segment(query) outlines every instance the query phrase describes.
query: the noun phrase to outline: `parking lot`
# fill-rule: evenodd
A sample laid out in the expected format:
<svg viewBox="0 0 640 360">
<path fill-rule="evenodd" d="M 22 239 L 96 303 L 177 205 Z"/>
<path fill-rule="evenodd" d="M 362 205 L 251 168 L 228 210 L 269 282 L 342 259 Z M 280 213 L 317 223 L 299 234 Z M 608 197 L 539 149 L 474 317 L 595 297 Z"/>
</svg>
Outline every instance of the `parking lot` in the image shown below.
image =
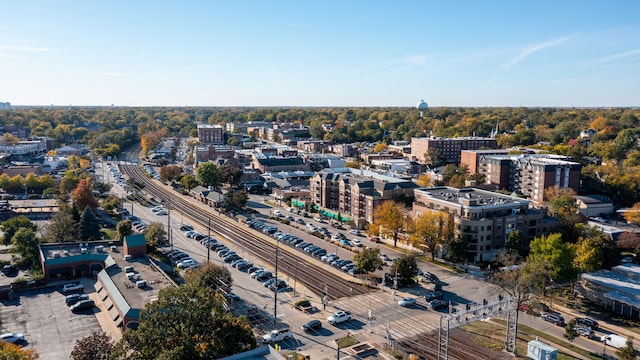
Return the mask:
<svg viewBox="0 0 640 360">
<path fill-rule="evenodd" d="M 62 284 L 59 285 L 18 293 L 13 300 L 3 300 L 0 309 L 0 317 L 2 332 L 12 332 L 24 334 L 28 343 L 27 348 L 33 348 L 40 354 L 40 359 L 47 360 L 68 359 L 77 339 L 90 335 L 92 331 L 101 329 L 94 313 L 101 311 L 99 307 L 90 310 L 75 314 L 71 312 L 65 302 L 65 295 L 61 292 Z M 87 294 L 94 295 L 93 281 L 89 279 L 81 279 Z"/>
</svg>

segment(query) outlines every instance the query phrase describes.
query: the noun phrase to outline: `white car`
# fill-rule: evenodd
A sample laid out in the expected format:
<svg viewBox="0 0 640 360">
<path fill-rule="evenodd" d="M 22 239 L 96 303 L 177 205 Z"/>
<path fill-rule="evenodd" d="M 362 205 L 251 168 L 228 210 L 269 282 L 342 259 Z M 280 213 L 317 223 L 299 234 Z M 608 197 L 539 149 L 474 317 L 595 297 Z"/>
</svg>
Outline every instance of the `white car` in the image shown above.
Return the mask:
<svg viewBox="0 0 640 360">
<path fill-rule="evenodd" d="M 358 247 L 362 247 L 363 245 L 363 244 L 360 240 L 356 239 L 352 239 L 350 242 L 352 246 Z"/>
<path fill-rule="evenodd" d="M 406 307 L 413 306 L 417 304 L 417 300 L 414 298 L 404 298 L 400 300 L 399 299 L 398 304 L 401 306 Z"/>
<path fill-rule="evenodd" d="M 26 341 L 23 334 L 15 333 L 5 333 L 0 335 L 0 340 L 1 340 L 5 342 L 17 344 L 19 345 L 26 344 Z"/>
<path fill-rule="evenodd" d="M 186 269 L 195 266 L 197 263 L 194 259 L 188 258 L 181 261 L 177 264 L 177 267 L 181 269 Z"/>
<path fill-rule="evenodd" d="M 359 236 L 360 235 L 360 231 L 356 229 L 351 229 L 353 230 L 349 230 L 349 233 L 353 235 Z"/>
<path fill-rule="evenodd" d="M 344 322 L 349 321 L 353 318 L 352 317 L 351 313 L 344 311 L 338 311 L 332 315 L 327 318 L 327 320 L 331 325 L 335 325 Z"/>
<path fill-rule="evenodd" d="M 66 293 L 83 290 L 84 288 L 84 286 L 78 282 L 74 282 L 72 283 L 68 283 L 63 285 L 62 293 Z"/>
<path fill-rule="evenodd" d="M 265 343 L 270 344 L 275 343 L 292 338 L 292 333 L 290 329 L 281 329 L 279 330 L 272 330 L 270 333 L 263 336 L 263 343 Z"/>
</svg>

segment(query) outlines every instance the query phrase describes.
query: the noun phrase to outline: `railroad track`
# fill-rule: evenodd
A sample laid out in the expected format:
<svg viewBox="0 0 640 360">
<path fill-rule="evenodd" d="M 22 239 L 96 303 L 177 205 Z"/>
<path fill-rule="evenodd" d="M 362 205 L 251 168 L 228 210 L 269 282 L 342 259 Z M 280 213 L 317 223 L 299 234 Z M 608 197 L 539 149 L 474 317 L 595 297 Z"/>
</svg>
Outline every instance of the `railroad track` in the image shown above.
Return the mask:
<svg viewBox="0 0 640 360">
<path fill-rule="evenodd" d="M 145 172 L 136 165 L 128 164 L 120 164 L 121 171 L 127 176 L 144 185 L 143 191 L 158 199 L 164 199 L 170 201 L 171 207 L 206 228 L 210 225 L 211 230 L 223 236 L 244 248 L 262 261 L 273 265 L 275 261 L 276 247 L 280 247 L 278 254 L 278 272 L 284 272 L 291 278 L 302 284 L 317 295 L 322 296 L 326 294 L 329 300 L 358 295 L 370 292 L 370 288 L 349 280 L 321 266 L 314 264 L 315 260 L 296 250 L 284 248 L 286 244 L 277 244 L 274 240 L 256 232 L 232 220 L 218 214 L 214 211 L 199 203 L 195 204 L 193 199 L 175 193 L 158 184 L 155 180 L 150 179 Z"/>
</svg>

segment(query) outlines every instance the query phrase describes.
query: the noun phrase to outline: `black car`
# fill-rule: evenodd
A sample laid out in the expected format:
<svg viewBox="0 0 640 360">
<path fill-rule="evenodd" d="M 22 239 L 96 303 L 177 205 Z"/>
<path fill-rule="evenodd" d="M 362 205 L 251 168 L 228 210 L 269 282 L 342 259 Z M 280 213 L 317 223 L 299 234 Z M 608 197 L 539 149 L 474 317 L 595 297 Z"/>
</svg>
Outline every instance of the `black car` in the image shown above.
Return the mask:
<svg viewBox="0 0 640 360">
<path fill-rule="evenodd" d="M 427 302 L 429 302 L 433 300 L 438 299 L 442 300 L 444 296 L 444 293 L 441 291 L 428 291 L 425 295 L 424 297 Z"/>
<path fill-rule="evenodd" d="M 192 231 L 194 228 L 192 226 L 188 225 L 181 225 L 179 229 L 182 231 Z"/>
<path fill-rule="evenodd" d="M 91 309 L 95 306 L 95 304 L 93 300 L 82 300 L 71 306 L 70 309 L 72 312 L 76 312 L 84 310 Z"/>
<path fill-rule="evenodd" d="M 67 305 L 67 306 L 71 306 L 81 301 L 90 299 L 88 294 L 72 294 L 67 296 L 66 295 L 65 301 Z"/>
<path fill-rule="evenodd" d="M 595 330 L 599 328 L 599 326 L 598 322 L 590 318 L 577 318 L 575 319 L 578 324 L 588 327 L 593 330 Z"/>
<path fill-rule="evenodd" d="M 306 332 L 322 329 L 322 324 L 320 320 L 314 319 L 302 325 L 302 330 Z"/>
</svg>

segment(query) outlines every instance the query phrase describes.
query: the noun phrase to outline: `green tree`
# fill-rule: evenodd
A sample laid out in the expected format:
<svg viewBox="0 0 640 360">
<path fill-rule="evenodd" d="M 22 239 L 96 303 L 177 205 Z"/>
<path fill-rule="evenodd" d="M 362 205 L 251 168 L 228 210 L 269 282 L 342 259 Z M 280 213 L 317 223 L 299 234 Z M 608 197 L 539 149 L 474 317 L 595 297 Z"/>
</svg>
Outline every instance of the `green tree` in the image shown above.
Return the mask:
<svg viewBox="0 0 640 360">
<path fill-rule="evenodd" d="M 236 206 L 236 207 L 243 208 L 248 200 L 248 195 L 243 191 L 234 191 L 231 195 L 231 200 L 232 204 Z"/>
<path fill-rule="evenodd" d="M 131 220 L 125 219 L 127 220 L 120 220 L 116 226 L 116 236 L 119 241 L 122 241 L 126 235 L 127 236 L 133 234 L 133 231 L 132 224 Z"/>
<path fill-rule="evenodd" d="M 454 263 L 455 264 L 464 262 L 467 258 L 468 252 L 468 242 L 465 236 L 456 236 L 447 243 L 447 253 L 445 259 Z"/>
<path fill-rule="evenodd" d="M 223 299 L 209 290 L 194 284 L 186 284 L 176 288 L 168 287 L 160 290 L 156 301 L 147 303 L 140 315 L 141 320 L 138 329 L 134 331 L 126 331 L 113 352 L 111 357 L 124 360 L 183 359 L 209 359 L 220 358 L 255 348 L 256 342 L 250 325 L 245 318 L 235 317 L 223 310 Z"/>
<path fill-rule="evenodd" d="M 33 230 L 25 228 L 20 228 L 12 238 L 12 252 L 21 255 L 20 263 L 30 269 L 39 268 L 39 247 L 40 241 L 36 236 Z"/>
<path fill-rule="evenodd" d="M 164 225 L 158 222 L 151 222 L 148 226 L 144 231 L 144 235 L 148 245 L 151 246 L 157 246 L 165 241 L 165 236 L 167 233 L 165 229 L 164 230 Z"/>
<path fill-rule="evenodd" d="M 413 278 L 417 275 L 418 271 L 417 262 L 415 256 L 409 256 L 403 257 L 395 261 L 391 267 L 389 272 L 394 275 L 397 274 L 398 284 L 407 284 L 411 283 Z"/>
<path fill-rule="evenodd" d="M 78 227 L 78 238 L 81 240 L 96 240 L 101 238 L 100 227 L 99 219 L 95 215 L 89 206 L 86 206 L 82 214 L 81 213 L 80 221 Z"/>
<path fill-rule="evenodd" d="M 635 360 L 637 357 L 637 352 L 633 345 L 634 345 L 634 339 L 635 338 L 632 337 L 628 338 L 624 347 L 622 347 L 616 351 L 616 355 L 617 355 L 619 360 Z"/>
<path fill-rule="evenodd" d="M 222 293 L 227 293 L 231 288 L 233 280 L 231 274 L 227 268 L 213 263 L 205 263 L 199 268 L 191 270 L 185 273 L 184 277 L 187 284 L 194 284 L 201 287 L 210 289 L 213 291 L 221 290 Z"/>
<path fill-rule="evenodd" d="M 110 211 L 117 208 L 121 206 L 122 201 L 119 197 L 113 194 L 109 194 L 102 202 L 102 208 L 106 211 Z"/>
<path fill-rule="evenodd" d="M 573 319 L 566 324 L 565 329 L 564 337 L 570 342 L 572 342 L 575 338 L 579 336 L 579 335 L 576 330 L 575 327 L 577 323 L 575 319 Z"/>
<path fill-rule="evenodd" d="M 38 230 L 38 226 L 25 216 L 22 215 L 5 220 L 0 224 L 0 228 L 4 234 L 3 240 L 3 244 L 7 245 L 10 244 L 13 237 L 18 230 L 22 228 L 30 229 L 34 232 Z"/>
<path fill-rule="evenodd" d="M 521 255 L 523 255 L 525 251 L 524 238 L 519 229 L 512 230 L 507 235 L 505 242 L 505 248 L 508 250 L 513 250 L 517 252 Z"/>
<path fill-rule="evenodd" d="M 78 241 L 78 226 L 75 221 L 74 216 L 72 212 L 74 209 L 70 207 L 63 207 L 51 217 L 49 222 L 44 229 L 43 240 L 48 243 L 65 242 L 71 242 Z"/>
<path fill-rule="evenodd" d="M 207 187 L 211 186 L 215 188 L 218 188 L 222 182 L 222 175 L 219 168 L 212 162 L 206 162 L 198 165 L 198 167 L 196 170 L 196 178 L 199 183 L 203 186 Z"/>
<path fill-rule="evenodd" d="M 219 167 L 222 181 L 228 185 L 233 188 L 237 188 L 240 186 L 240 182 L 243 172 L 241 168 L 229 164 L 225 164 Z"/>
<path fill-rule="evenodd" d="M 561 278 L 568 279 L 572 279 L 572 263 L 575 253 L 575 251 L 571 245 L 562 241 L 561 234 L 557 233 L 553 233 L 547 236 L 542 236 L 531 241 L 530 246 L 530 253 L 527 259 L 528 262 L 548 271 L 551 279 L 556 280 Z"/>
<path fill-rule="evenodd" d="M 380 258 L 380 248 L 370 248 L 368 247 L 359 252 L 355 254 L 353 260 L 355 264 L 357 270 L 367 273 L 368 272 L 374 272 L 385 263 Z"/>
<path fill-rule="evenodd" d="M 393 238 L 395 248 L 397 246 L 398 235 L 405 225 L 405 212 L 398 204 L 390 200 L 384 202 L 378 206 L 374 213 L 374 226 L 378 227 L 382 233 Z"/>
<path fill-rule="evenodd" d="M 90 335 L 77 340 L 71 353 L 71 358 L 74 360 L 108 360 L 115 345 L 110 337 L 104 332 L 93 331 Z"/>
<path fill-rule="evenodd" d="M 189 174 L 186 174 L 181 177 L 180 181 L 179 181 L 182 186 L 189 191 L 190 190 L 197 185 L 198 185 L 198 182 L 195 177 Z"/>
</svg>

